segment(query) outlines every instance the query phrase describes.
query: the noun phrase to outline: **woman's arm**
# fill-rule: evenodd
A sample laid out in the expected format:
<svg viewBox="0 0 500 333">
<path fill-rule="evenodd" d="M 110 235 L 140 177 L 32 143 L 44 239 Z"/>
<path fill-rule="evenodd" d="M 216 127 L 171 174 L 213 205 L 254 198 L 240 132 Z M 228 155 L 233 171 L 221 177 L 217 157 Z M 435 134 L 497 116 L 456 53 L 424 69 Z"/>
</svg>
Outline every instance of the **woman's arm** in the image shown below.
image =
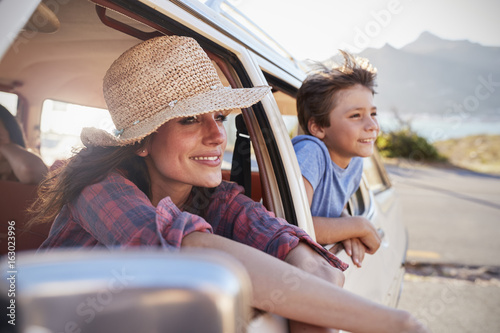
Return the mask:
<svg viewBox="0 0 500 333">
<path fill-rule="evenodd" d="M 333 267 L 321 256 L 309 246 L 302 242 L 289 252 L 285 259 L 286 262 L 305 271 L 336 285 L 342 287 L 344 283 L 344 275 L 340 270 Z M 302 322 L 290 320 L 289 324 L 290 332 L 328 333 L 339 332 L 336 330 L 332 330 L 314 325 L 306 324 Z"/>
<path fill-rule="evenodd" d="M 244 265 L 251 279 L 253 290 L 253 297 L 252 306 L 263 310 L 272 312 L 287 318 L 318 326 L 341 329 L 353 332 L 382 332 L 386 333 L 395 332 L 427 332 L 429 331 L 407 312 L 379 305 L 348 292 L 335 285 L 275 258 L 260 251 L 217 235 L 195 232 L 183 237 L 182 246 L 189 247 L 201 247 L 217 249 L 231 254 Z"/>
<path fill-rule="evenodd" d="M 10 142 L 8 143 L 4 143 L 0 145 L 0 154 L 4 156 L 9 163 L 12 169 L 14 174 L 19 181 L 19 182 L 27 184 L 38 184 L 45 176 L 48 170 L 47 167 L 39 156 L 31 152 L 16 144 Z"/>
<path fill-rule="evenodd" d="M 301 243 L 305 243 L 321 256 L 328 261 L 330 265 L 345 270 L 348 266 L 313 240 L 304 230 L 290 224 L 283 219 L 278 218 L 261 204 L 254 201 L 241 193 L 242 188 L 233 183 L 222 183 L 212 197 L 206 218 L 214 228 L 214 233 L 253 247 L 282 260 L 286 258 L 290 251 Z"/>
<path fill-rule="evenodd" d="M 320 255 L 308 245 L 302 242 L 289 252 L 285 259 L 285 262 L 323 279 L 338 286 L 342 287 L 344 283 L 344 274 L 338 269 L 332 266 Z"/>
</svg>

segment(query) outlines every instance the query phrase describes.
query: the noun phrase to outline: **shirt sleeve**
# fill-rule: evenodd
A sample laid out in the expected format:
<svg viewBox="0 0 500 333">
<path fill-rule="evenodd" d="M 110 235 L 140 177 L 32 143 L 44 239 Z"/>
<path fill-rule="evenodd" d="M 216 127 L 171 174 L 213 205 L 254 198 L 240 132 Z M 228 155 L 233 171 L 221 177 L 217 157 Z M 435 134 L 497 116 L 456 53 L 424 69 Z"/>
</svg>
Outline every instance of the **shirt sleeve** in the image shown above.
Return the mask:
<svg viewBox="0 0 500 333">
<path fill-rule="evenodd" d="M 347 269 L 348 265 L 343 262 L 334 255 L 312 240 L 306 232 L 269 212 L 263 205 L 254 201 L 242 194 L 243 189 L 235 183 L 223 182 L 214 193 L 206 218 L 212 224 L 215 233 L 261 250 L 284 261 L 288 253 L 297 246 L 300 242 L 304 242 L 310 246 L 323 257 L 333 266 L 343 270 Z"/>
<path fill-rule="evenodd" d="M 315 190 L 321 181 L 327 167 L 324 153 L 320 145 L 313 141 L 307 139 L 303 139 L 294 143 L 294 148 L 302 175 L 306 178 Z"/>
<path fill-rule="evenodd" d="M 96 238 L 98 242 L 108 247 L 119 246 L 136 246 L 140 245 L 159 246 L 174 249 L 180 248 L 183 237 L 194 231 L 212 232 L 211 226 L 201 217 L 180 211 L 168 197 L 161 200 L 156 208 L 151 203 L 145 194 L 137 188 L 134 184 L 118 174 L 111 174 L 103 181 L 85 188 L 72 207 L 73 215 L 82 228 Z"/>
</svg>

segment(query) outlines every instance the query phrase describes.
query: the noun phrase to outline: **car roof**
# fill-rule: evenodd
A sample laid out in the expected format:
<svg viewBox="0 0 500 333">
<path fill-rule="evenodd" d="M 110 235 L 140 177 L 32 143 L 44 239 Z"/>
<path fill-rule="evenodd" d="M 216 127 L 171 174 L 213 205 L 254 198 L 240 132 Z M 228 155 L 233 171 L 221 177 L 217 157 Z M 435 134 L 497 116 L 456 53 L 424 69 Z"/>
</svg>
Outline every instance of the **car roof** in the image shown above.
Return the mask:
<svg viewBox="0 0 500 333">
<path fill-rule="evenodd" d="M 23 96 L 29 97 L 31 104 L 42 103 L 44 99 L 49 98 L 72 103 L 104 108 L 105 104 L 101 93 L 102 79 L 105 72 L 112 62 L 120 53 L 139 42 L 139 40 L 103 25 L 96 14 L 95 5 L 87 1 L 72 1 L 69 5 L 60 5 L 55 13 L 60 23 L 59 31 L 52 33 L 45 33 L 37 32 L 36 27 L 30 27 L 30 21 L 27 25 L 28 28 L 21 32 L 16 40 L 0 62 L 0 84 Z M 130 24 L 137 26 L 140 24 L 131 20 Z"/>
<path fill-rule="evenodd" d="M 61 101 L 101 108 L 106 108 L 101 91 L 103 74 L 114 60 L 125 50 L 141 41 L 141 39 L 119 31 L 103 24 L 101 20 L 120 21 L 133 30 L 145 32 L 143 39 L 150 34 L 154 36 L 155 30 L 137 21 L 109 10 L 104 11 L 93 3 L 85 0 L 75 0 L 56 6 L 46 6 L 55 16 L 59 26 L 56 32 L 44 33 L 39 22 L 48 22 L 47 18 L 36 12 L 27 23 L 24 30 L 20 33 L 0 62 L 0 90 L 12 91 L 28 98 L 30 105 L 40 108 L 44 100 L 48 98 Z M 219 10 L 215 10 L 197 1 L 186 1 L 176 2 L 181 8 L 194 17 L 213 27 L 231 39 L 294 77 L 300 77 L 303 72 L 291 57 L 280 55 L 276 47 L 271 47 L 261 39 L 233 23 Z M 113 1 L 99 0 L 103 3 L 113 8 Z"/>
</svg>

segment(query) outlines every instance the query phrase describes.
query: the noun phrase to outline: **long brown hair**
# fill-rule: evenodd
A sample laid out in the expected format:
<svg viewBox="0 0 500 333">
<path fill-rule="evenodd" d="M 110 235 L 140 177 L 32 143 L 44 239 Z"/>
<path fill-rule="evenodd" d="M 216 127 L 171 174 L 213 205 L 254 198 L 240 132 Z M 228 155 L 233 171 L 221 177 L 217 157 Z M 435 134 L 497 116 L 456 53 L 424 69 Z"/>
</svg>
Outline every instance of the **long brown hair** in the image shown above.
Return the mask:
<svg viewBox="0 0 500 333">
<path fill-rule="evenodd" d="M 146 139 L 139 143 L 132 145 L 116 147 L 84 147 L 60 166 L 50 172 L 40 185 L 38 191 L 38 197 L 29 210 L 32 216 L 27 226 L 39 223 L 52 223 L 63 206 L 76 198 L 86 186 L 99 182 L 103 179 L 112 171 L 118 171 L 122 173 L 149 197 L 150 193 L 150 182 L 147 167 L 143 157 L 139 157 L 136 153 L 145 143 Z"/>
</svg>

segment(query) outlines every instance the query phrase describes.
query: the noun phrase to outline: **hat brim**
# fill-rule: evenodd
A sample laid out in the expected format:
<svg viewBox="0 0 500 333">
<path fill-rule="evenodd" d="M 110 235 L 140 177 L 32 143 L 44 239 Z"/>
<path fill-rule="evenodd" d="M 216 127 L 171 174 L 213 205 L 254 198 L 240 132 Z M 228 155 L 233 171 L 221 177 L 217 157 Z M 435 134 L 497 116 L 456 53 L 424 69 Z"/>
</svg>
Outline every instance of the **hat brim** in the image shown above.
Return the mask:
<svg viewBox="0 0 500 333">
<path fill-rule="evenodd" d="M 191 97 L 177 102 L 172 106 L 161 106 L 161 110 L 149 118 L 143 120 L 127 128 L 119 135 L 115 136 L 104 130 L 93 128 L 83 128 L 81 135 L 81 141 L 86 146 L 126 146 L 140 141 L 157 130 L 161 126 L 171 119 L 199 115 L 212 112 L 229 110 L 249 107 L 261 100 L 271 89 L 269 86 L 258 86 L 260 87 L 234 89 L 223 87 L 200 94 Z"/>
</svg>

